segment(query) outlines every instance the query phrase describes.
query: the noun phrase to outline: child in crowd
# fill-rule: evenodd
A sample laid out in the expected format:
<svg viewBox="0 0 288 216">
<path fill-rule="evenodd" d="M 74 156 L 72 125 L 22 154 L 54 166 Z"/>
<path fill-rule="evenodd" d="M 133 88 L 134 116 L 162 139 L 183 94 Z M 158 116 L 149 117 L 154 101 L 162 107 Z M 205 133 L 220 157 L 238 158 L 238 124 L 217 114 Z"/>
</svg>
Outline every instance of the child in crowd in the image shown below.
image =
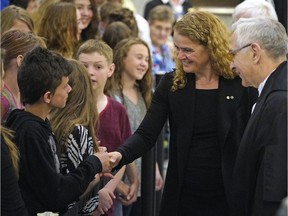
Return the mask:
<svg viewBox="0 0 288 216">
<path fill-rule="evenodd" d="M 87 69 L 92 81 L 93 90 L 96 98 L 96 104 L 99 115 L 99 120 L 95 127 L 96 134 L 100 141 L 100 145 L 107 147 L 109 152 L 114 150 L 126 140 L 131 134 L 129 122 L 125 108 L 121 104 L 107 96 L 104 91 L 107 79 L 112 76 L 115 66 L 112 62 L 113 58 L 113 51 L 106 43 L 100 40 L 89 40 L 80 46 L 75 56 L 75 58 L 82 62 Z M 128 172 L 130 172 L 130 179 L 132 183 L 129 187 L 121 182 L 116 189 L 124 196 L 130 196 L 132 201 L 135 201 L 135 194 L 138 188 L 138 182 L 135 165 L 130 163 L 127 167 Z M 97 210 L 106 212 L 107 210 L 103 209 L 101 202 L 105 202 L 100 193 L 99 194 L 100 198 L 99 202 L 99 206 Z M 107 215 L 118 215 L 117 210 L 113 208 L 107 212 Z"/>
<path fill-rule="evenodd" d="M 2 34 L 1 39 L 1 48 L 5 50 L 5 55 L 3 59 L 3 64 L 5 72 L 3 79 L 4 87 L 1 93 L 1 118 L 2 122 L 5 122 L 10 112 L 16 108 L 24 108 L 20 101 L 20 94 L 18 85 L 17 81 L 17 77 L 18 71 L 24 56 L 30 51 L 37 46 L 46 47 L 45 42 L 39 37 L 31 33 L 25 33 L 18 30 L 10 30 Z"/>
<path fill-rule="evenodd" d="M 13 132 L 5 127 L 1 123 L 0 127 L 1 135 L 1 215 L 20 215 L 27 216 L 28 214 L 23 200 L 21 195 L 20 190 L 18 183 L 19 171 L 19 152 L 17 146 L 12 142 L 13 136 Z M 3 67 L 3 59 L 5 51 L 2 49 L 0 49 L 1 58 L 0 63 L 0 84 L 1 82 L 0 92 L 2 92 L 4 86 L 3 83 L 3 77 L 5 73 Z"/>
<path fill-rule="evenodd" d="M 58 148 L 60 156 L 61 173 L 66 174 L 77 168 L 81 161 L 82 161 L 89 156 L 99 151 L 99 146 L 98 146 L 94 128 L 98 115 L 96 108 L 96 99 L 93 94 L 91 79 L 86 69 L 82 63 L 76 60 L 72 59 L 69 61 L 73 68 L 73 72 L 69 76 L 69 84 L 73 90 L 69 95 L 66 105 L 63 109 L 58 108 L 52 111 L 50 118 L 52 129 L 59 144 Z M 99 181 L 99 176 L 98 174 L 94 181 L 90 183 L 89 190 L 85 193 L 90 193 L 89 196 L 85 196 L 85 206 L 79 206 L 77 215 L 92 215 L 98 206 L 98 191 L 99 187 L 98 187 L 91 193 L 91 191 Z M 118 179 L 115 184 L 115 178 L 110 181 L 114 182 L 115 187 L 121 179 L 125 169 L 124 167 L 115 176 Z M 105 191 L 113 197 L 113 192 L 106 188 Z M 72 203 L 70 206 L 75 208 Z M 105 192 L 99 191 L 101 194 Z"/>
<path fill-rule="evenodd" d="M 40 25 L 39 25 L 37 34 L 42 37 L 46 38 L 46 43 L 48 49 L 56 51 L 60 53 L 67 58 L 71 58 L 74 50 L 78 44 L 79 32 L 79 28 L 77 18 L 76 8 L 74 4 L 66 2 L 59 2 L 49 6 L 45 11 L 42 18 Z"/>
<path fill-rule="evenodd" d="M 60 55 L 38 46 L 25 56 L 18 73 L 18 82 L 22 103 L 26 106 L 24 110 L 16 109 L 12 111 L 7 120 L 6 126 L 15 131 L 15 136 L 14 140 L 20 151 L 19 184 L 23 199 L 30 215 L 35 215 L 42 212 L 51 211 L 63 213 L 67 210 L 67 206 L 71 203 L 77 200 L 80 195 L 83 194 L 88 185 L 94 178 L 97 173 L 110 171 L 108 152 L 99 152 L 89 156 L 85 160 L 81 162 L 77 168 L 65 175 L 60 174 L 60 163 L 57 155 L 56 142 L 47 117 L 53 108 L 64 108 L 71 88 L 68 83 L 69 79 L 68 77 L 72 71 L 72 67 L 70 63 Z"/>
<path fill-rule="evenodd" d="M 10 5 L 1 11 L 1 34 L 11 29 L 18 29 L 24 32 L 33 32 L 34 30 L 34 24 L 32 19 L 30 15 L 27 11 L 20 7 L 18 7 L 14 5 Z"/>
<path fill-rule="evenodd" d="M 147 109 L 151 103 L 152 93 L 152 76 L 151 69 L 152 67 L 150 50 L 146 42 L 138 38 L 129 38 L 121 41 L 117 44 L 114 50 L 114 62 L 116 66 L 114 74 L 107 84 L 106 89 L 109 93 L 111 95 L 124 105 L 127 111 L 132 132 L 136 130 L 146 113 Z M 141 216 L 141 192 L 139 189 L 137 201 L 132 208 L 130 207 L 124 210 L 124 215 L 134 215 Z M 163 182 L 162 178 L 159 172 L 158 166 L 156 163 L 156 188 L 161 190 Z M 138 178 L 141 179 L 141 158 L 136 160 L 138 174 Z M 128 204 L 126 200 L 122 199 L 122 204 Z"/>
<path fill-rule="evenodd" d="M 60 156 L 61 174 L 67 174 L 73 170 L 88 156 L 93 154 L 99 150 L 96 141 L 94 127 L 97 117 L 97 113 L 94 107 L 94 103 L 95 99 L 93 95 L 90 78 L 86 74 L 86 68 L 75 60 L 71 60 L 69 61 L 73 68 L 72 73 L 68 76 L 69 80 L 68 84 L 70 85 L 73 90 L 69 95 L 66 104 L 64 108 L 57 108 L 53 110 L 49 116 L 52 129 L 58 142 L 57 151 Z M 76 212 L 80 214 L 84 213 L 85 214 L 91 215 L 96 208 L 97 207 L 98 197 L 94 196 L 89 201 L 89 208 L 80 209 L 81 212 Z M 99 182 L 99 176 L 95 177 L 95 184 Z M 69 208 L 74 207 L 75 202 L 69 205 Z"/>
<path fill-rule="evenodd" d="M 74 3 L 77 9 L 80 13 L 82 25 L 83 25 L 83 29 L 80 36 L 80 42 L 83 42 L 89 39 L 93 39 L 98 38 L 99 34 L 98 33 L 98 26 L 99 22 L 97 6 L 96 5 L 95 0 L 60 0 L 63 2 L 69 2 Z"/>
<path fill-rule="evenodd" d="M 41 0 L 41 1 L 38 8 L 37 9 L 32 15 L 31 17 L 32 17 L 34 24 L 34 30 L 36 34 L 38 34 L 38 30 L 40 26 L 43 16 L 48 8 L 52 5 L 60 1 L 58 0 Z"/>
</svg>

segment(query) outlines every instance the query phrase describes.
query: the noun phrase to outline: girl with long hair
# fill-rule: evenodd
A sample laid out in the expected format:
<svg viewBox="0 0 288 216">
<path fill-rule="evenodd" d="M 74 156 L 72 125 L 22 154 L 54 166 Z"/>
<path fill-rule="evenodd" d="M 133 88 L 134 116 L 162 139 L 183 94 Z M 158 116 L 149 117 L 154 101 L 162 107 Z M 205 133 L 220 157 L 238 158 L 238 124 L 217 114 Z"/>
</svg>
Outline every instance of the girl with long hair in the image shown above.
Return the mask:
<svg viewBox="0 0 288 216">
<path fill-rule="evenodd" d="M 17 146 L 12 142 L 13 136 L 13 131 L 12 131 L 1 125 L 0 127 L 1 135 L 1 213 L 4 215 L 24 215 L 24 216 L 28 215 L 24 202 L 22 198 L 18 184 L 19 172 L 19 163 L 18 165 L 20 155 Z M 3 59 L 5 51 L 2 49 L 0 50 L 1 56 L 0 67 L 1 75 L 0 79 L 1 83 L 0 93 L 3 89 L 3 77 L 5 73 L 3 67 Z"/>
<path fill-rule="evenodd" d="M 20 100 L 20 94 L 18 85 L 17 81 L 17 77 L 18 71 L 23 59 L 26 54 L 37 46 L 46 47 L 45 43 L 42 38 L 39 37 L 32 33 L 26 33 L 19 30 L 10 30 L 2 34 L 1 39 L 1 48 L 5 50 L 5 55 L 3 58 L 3 66 L 5 73 L 4 78 L 3 76 L 4 86 L 3 90 L 1 93 L 1 118 L 2 122 L 5 122 L 7 117 L 12 110 L 16 108 L 24 108 Z"/>
<path fill-rule="evenodd" d="M 46 38 L 46 43 L 48 49 L 56 51 L 62 54 L 64 57 L 71 58 L 74 50 L 78 43 L 78 35 L 79 31 L 78 27 L 77 20 L 76 8 L 74 4 L 65 2 L 59 2 L 54 4 L 53 4 L 48 7 L 43 15 L 40 25 L 37 32 L 39 36 Z"/>
<path fill-rule="evenodd" d="M 106 92 L 123 104 L 127 111 L 132 133 L 135 131 L 143 119 L 151 102 L 152 94 L 152 66 L 150 50 L 146 42 L 138 38 L 128 38 L 119 42 L 114 49 L 114 56 L 113 61 L 116 67 L 113 76 L 108 81 L 106 87 Z M 141 192 L 139 189 L 137 200 L 132 206 L 123 208 L 124 215 L 141 215 Z M 156 164 L 156 189 L 161 189 L 163 182 L 163 180 L 160 174 L 157 163 Z M 137 159 L 136 163 L 140 185 L 141 185 L 141 159 Z M 130 205 L 132 203 L 122 198 L 121 202 L 125 205 Z"/>
<path fill-rule="evenodd" d="M 92 90 L 92 86 L 90 78 L 84 66 L 80 62 L 71 59 L 69 61 L 73 68 L 73 72 L 69 76 L 69 84 L 73 89 L 70 93 L 66 105 L 63 109 L 55 109 L 51 112 L 50 117 L 51 126 L 56 138 L 58 141 L 57 152 L 60 157 L 61 169 L 61 174 L 66 174 L 78 167 L 78 166 L 86 157 L 99 151 L 97 140 L 95 133 L 94 126 L 96 122 L 98 114 L 95 108 L 95 98 Z M 96 209 L 98 200 L 98 195 L 95 192 L 80 212 L 90 214 Z M 95 185 L 99 180 L 98 176 L 91 185 Z M 73 206 L 73 202 L 70 207 L 71 209 Z"/>
</svg>

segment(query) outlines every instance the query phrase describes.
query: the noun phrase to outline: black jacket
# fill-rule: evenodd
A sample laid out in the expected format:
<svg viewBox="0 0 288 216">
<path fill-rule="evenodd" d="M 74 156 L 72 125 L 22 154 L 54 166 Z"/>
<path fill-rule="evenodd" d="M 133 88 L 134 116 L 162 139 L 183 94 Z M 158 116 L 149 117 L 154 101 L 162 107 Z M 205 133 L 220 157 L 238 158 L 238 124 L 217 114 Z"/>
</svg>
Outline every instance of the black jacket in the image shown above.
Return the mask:
<svg viewBox="0 0 288 216">
<path fill-rule="evenodd" d="M 60 212 L 65 212 L 69 204 L 77 200 L 80 195 L 84 192 L 90 182 L 94 177 L 96 173 L 101 172 L 102 168 L 100 160 L 94 156 L 88 156 L 86 160 L 81 163 L 78 168 L 66 175 L 61 175 L 59 172 L 59 162 L 56 153 L 56 141 L 54 137 L 48 120 L 45 121 L 38 117 L 30 113 L 23 110 L 15 109 L 17 110 L 12 111 L 7 120 L 6 125 L 9 128 L 15 131 L 15 138 L 14 140 L 20 151 L 20 165 L 19 184 L 22 196 L 30 215 L 35 215 L 38 213 L 47 211 Z"/>
<path fill-rule="evenodd" d="M 2 215 L 11 216 L 20 215 L 24 216 L 28 215 L 24 202 L 21 195 L 16 174 L 12 164 L 12 160 L 10 154 L 10 150 L 9 152 L 8 147 L 5 142 L 5 141 L 1 135 L 1 213 Z"/>
<path fill-rule="evenodd" d="M 182 186 L 185 173 L 185 167 L 188 157 L 189 147 L 191 143 L 193 131 L 193 122 L 194 118 L 197 113 L 194 113 L 195 96 L 195 78 L 194 74 L 187 74 L 187 85 L 182 89 L 171 92 L 171 89 L 174 73 L 167 73 L 162 79 L 154 94 L 151 105 L 147 112 L 146 116 L 137 130 L 118 150 L 123 156 L 120 166 L 131 162 L 141 156 L 153 146 L 168 116 L 169 117 L 170 131 L 169 162 L 162 199 L 160 212 L 160 216 L 177 216 L 178 212 L 180 196 L 183 189 Z M 232 171 L 241 137 L 244 131 L 247 122 L 249 118 L 253 101 L 249 101 L 250 98 L 248 89 L 242 87 L 240 78 L 238 77 L 232 80 L 228 80 L 221 77 L 219 79 L 218 102 L 218 137 L 221 149 L 222 171 L 226 195 L 230 202 L 231 193 L 231 188 Z"/>
<path fill-rule="evenodd" d="M 235 208 L 235 215 L 242 216 L 270 216 L 274 215 L 278 208 L 282 199 L 287 196 L 287 62 L 285 61 L 273 72 L 267 80 L 250 119 L 242 139 L 237 157 L 233 178 Z"/>
</svg>

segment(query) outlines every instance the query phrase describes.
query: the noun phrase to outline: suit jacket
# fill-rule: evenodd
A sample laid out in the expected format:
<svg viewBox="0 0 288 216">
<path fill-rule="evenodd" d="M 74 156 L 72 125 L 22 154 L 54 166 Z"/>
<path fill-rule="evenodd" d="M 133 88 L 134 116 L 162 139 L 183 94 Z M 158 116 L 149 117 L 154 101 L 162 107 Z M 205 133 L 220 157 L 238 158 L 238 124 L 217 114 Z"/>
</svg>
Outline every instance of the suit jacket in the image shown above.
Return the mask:
<svg viewBox="0 0 288 216">
<path fill-rule="evenodd" d="M 172 92 L 171 89 L 174 73 L 166 73 L 154 93 L 151 105 L 145 117 L 137 130 L 125 143 L 117 149 L 123 156 L 119 166 L 129 163 L 141 156 L 151 148 L 153 147 L 160 132 L 168 116 L 169 117 L 170 131 L 169 162 L 161 204 L 160 213 L 161 216 L 174 216 L 178 215 L 178 211 L 179 199 L 181 194 L 186 164 L 189 154 L 189 147 L 191 143 L 193 131 L 193 122 L 194 116 L 198 114 L 194 112 L 195 96 L 195 74 L 187 74 L 187 83 L 184 88 Z M 210 107 L 218 110 L 218 136 L 222 154 L 222 168 L 224 185 L 229 201 L 233 165 L 235 160 L 240 140 L 251 113 L 251 108 L 253 104 L 249 99 L 249 92 L 247 88 L 242 87 L 240 78 L 238 77 L 232 80 L 228 80 L 221 77 L 219 78 L 218 107 Z"/>
<path fill-rule="evenodd" d="M 279 22 L 286 28 L 286 33 L 288 29 L 287 22 L 287 1 L 279 0 L 274 0 L 275 9 L 278 17 Z"/>
<path fill-rule="evenodd" d="M 166 5 L 171 7 L 171 4 L 169 2 L 166 4 L 163 3 L 162 0 L 153 0 L 149 1 L 145 6 L 144 13 L 144 17 L 147 21 L 148 20 L 150 11 L 155 7 L 159 5 Z M 183 14 L 187 13 L 188 9 L 192 7 L 191 3 L 189 1 L 185 0 L 182 4 L 183 8 Z"/>
<path fill-rule="evenodd" d="M 235 192 L 235 215 L 248 216 L 270 216 L 274 215 L 282 199 L 287 196 L 287 62 L 285 61 L 273 72 L 267 80 L 250 119 L 242 139 L 237 157 L 233 178 L 233 184 Z"/>
</svg>

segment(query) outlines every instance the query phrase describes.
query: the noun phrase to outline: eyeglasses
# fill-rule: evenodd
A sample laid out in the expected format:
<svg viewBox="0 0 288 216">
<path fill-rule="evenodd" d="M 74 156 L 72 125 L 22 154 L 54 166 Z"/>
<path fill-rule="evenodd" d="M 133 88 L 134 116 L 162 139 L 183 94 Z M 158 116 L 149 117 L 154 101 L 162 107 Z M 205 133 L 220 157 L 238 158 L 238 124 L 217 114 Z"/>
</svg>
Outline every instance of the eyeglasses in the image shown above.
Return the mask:
<svg viewBox="0 0 288 216">
<path fill-rule="evenodd" d="M 244 46 L 243 46 L 240 48 L 233 50 L 229 50 L 229 53 L 233 55 L 234 56 L 240 51 L 243 49 L 248 47 L 251 46 L 252 43 L 251 43 L 249 44 L 248 44 Z"/>
</svg>

